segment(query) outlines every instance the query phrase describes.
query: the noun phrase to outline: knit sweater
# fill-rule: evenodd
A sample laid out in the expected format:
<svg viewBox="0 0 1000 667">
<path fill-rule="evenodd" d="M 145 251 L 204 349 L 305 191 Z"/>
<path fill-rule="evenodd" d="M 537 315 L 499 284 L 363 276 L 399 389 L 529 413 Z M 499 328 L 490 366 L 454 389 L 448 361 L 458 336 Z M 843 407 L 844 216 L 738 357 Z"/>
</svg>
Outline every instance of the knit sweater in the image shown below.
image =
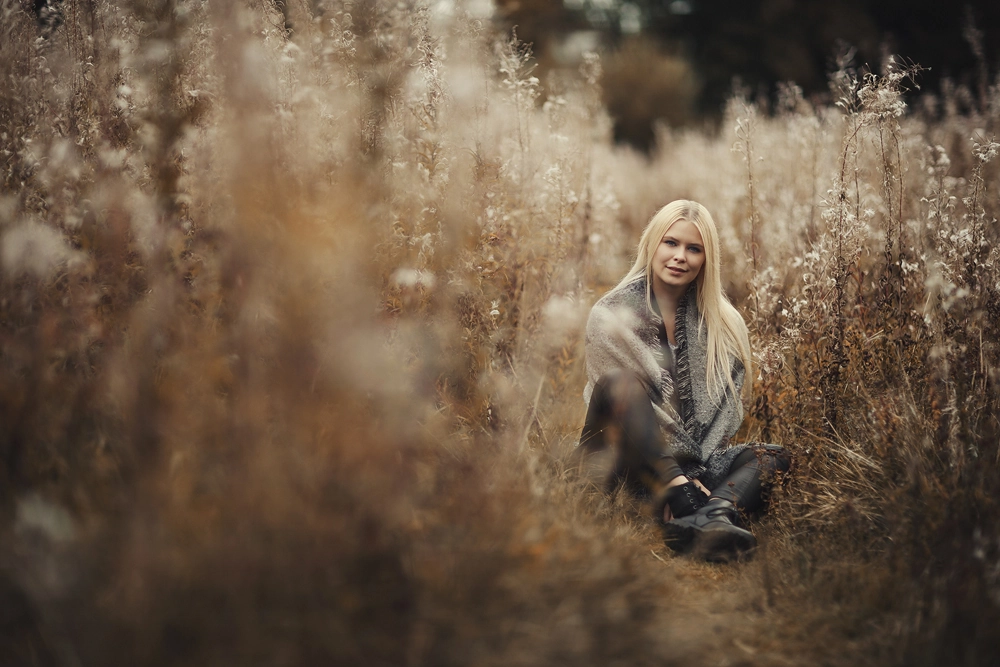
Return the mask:
<svg viewBox="0 0 1000 667">
<path fill-rule="evenodd" d="M 740 360 L 732 358 L 732 373 L 736 394 L 728 389 L 719 402 L 711 400 L 707 385 L 707 337 L 697 306 L 696 286 L 693 282 L 679 304 L 675 320 L 676 371 L 674 375 L 662 367 L 663 351 L 658 332 L 663 325 L 662 319 L 647 308 L 645 278 L 639 278 L 620 289 L 610 291 L 595 303 L 588 318 L 586 333 L 586 362 L 588 379 L 583 398 L 589 404 L 594 385 L 602 376 L 619 368 L 634 372 L 646 388 L 669 453 L 673 454 L 688 477 L 700 479 L 707 488 L 715 488 L 726 478 L 733 460 L 749 445 L 730 445 L 729 440 L 737 431 L 743 419 L 743 409 L 739 393 L 744 380 L 744 367 Z M 674 392 L 678 398 L 679 413 L 672 407 L 670 397 Z"/>
</svg>

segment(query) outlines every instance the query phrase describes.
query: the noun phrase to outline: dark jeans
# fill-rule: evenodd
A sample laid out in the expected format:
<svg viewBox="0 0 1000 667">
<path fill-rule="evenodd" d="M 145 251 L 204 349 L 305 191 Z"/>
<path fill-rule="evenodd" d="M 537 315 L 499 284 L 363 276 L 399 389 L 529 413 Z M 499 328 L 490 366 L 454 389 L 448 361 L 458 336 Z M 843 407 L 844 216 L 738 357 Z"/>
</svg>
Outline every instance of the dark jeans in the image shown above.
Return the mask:
<svg viewBox="0 0 1000 667">
<path fill-rule="evenodd" d="M 611 448 L 616 451 L 614 467 L 606 480 L 610 489 L 622 483 L 631 490 L 640 494 L 659 493 L 667 482 L 684 473 L 665 442 L 645 387 L 635 374 L 621 370 L 604 375 L 595 385 L 580 440 L 580 448 L 584 454 Z M 789 470 L 792 457 L 780 446 L 755 443 L 735 459 L 725 480 L 710 492 L 712 497 L 729 500 L 746 513 L 756 513 L 765 508 L 769 489 L 778 472 Z"/>
</svg>

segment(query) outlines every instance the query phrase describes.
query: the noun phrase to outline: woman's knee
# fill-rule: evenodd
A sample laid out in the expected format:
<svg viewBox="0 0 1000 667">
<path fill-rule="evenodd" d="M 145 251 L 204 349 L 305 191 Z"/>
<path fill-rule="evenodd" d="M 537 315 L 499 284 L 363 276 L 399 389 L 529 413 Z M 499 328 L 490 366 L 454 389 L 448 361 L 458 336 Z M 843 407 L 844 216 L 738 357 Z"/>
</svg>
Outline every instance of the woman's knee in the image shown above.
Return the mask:
<svg viewBox="0 0 1000 667">
<path fill-rule="evenodd" d="M 595 383 L 594 394 L 615 405 L 620 405 L 631 402 L 640 397 L 648 400 L 646 389 L 642 381 L 635 372 L 624 369 L 615 369 L 605 374 Z"/>
<path fill-rule="evenodd" d="M 791 454 L 783 446 L 768 444 L 761 444 L 754 447 L 754 451 L 757 457 L 759 469 L 772 473 L 785 473 L 790 469 L 792 460 Z"/>
</svg>

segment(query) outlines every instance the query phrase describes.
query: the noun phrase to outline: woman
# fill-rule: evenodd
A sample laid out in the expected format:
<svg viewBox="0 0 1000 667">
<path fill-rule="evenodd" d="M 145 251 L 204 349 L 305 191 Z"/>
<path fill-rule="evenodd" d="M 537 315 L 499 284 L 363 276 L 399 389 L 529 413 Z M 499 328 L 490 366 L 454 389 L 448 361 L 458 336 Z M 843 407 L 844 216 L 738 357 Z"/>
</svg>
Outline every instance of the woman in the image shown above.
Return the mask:
<svg viewBox="0 0 1000 667">
<path fill-rule="evenodd" d="M 744 380 L 751 365 L 748 331 L 743 319 L 722 292 L 718 233 L 710 213 L 699 203 L 681 200 L 665 205 L 650 221 L 640 239 L 635 264 L 619 284 L 595 303 L 588 320 L 586 338 L 588 384 L 583 395 L 589 404 L 580 444 L 585 453 L 612 447 L 618 456 L 608 484 L 624 483 L 653 494 L 656 517 L 662 521 L 666 542 L 677 551 L 693 553 L 710 561 L 728 561 L 752 550 L 757 544 L 752 534 L 740 526 L 739 510 L 750 515 L 764 508 L 766 491 L 776 472 L 789 470 L 790 458 L 784 449 L 775 445 L 729 444 L 743 420 L 742 395 L 751 393 Z"/>
</svg>

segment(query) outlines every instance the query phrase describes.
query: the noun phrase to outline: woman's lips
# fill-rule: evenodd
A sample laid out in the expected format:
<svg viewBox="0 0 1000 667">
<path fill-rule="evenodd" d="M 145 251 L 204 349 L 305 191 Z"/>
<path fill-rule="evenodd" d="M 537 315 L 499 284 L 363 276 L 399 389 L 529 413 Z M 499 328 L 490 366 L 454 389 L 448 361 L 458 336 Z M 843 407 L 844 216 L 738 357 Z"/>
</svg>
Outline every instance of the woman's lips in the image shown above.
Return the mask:
<svg viewBox="0 0 1000 667">
<path fill-rule="evenodd" d="M 686 270 L 678 268 L 679 267 L 667 267 L 668 271 L 676 275 L 679 275 L 687 272 Z"/>
</svg>

